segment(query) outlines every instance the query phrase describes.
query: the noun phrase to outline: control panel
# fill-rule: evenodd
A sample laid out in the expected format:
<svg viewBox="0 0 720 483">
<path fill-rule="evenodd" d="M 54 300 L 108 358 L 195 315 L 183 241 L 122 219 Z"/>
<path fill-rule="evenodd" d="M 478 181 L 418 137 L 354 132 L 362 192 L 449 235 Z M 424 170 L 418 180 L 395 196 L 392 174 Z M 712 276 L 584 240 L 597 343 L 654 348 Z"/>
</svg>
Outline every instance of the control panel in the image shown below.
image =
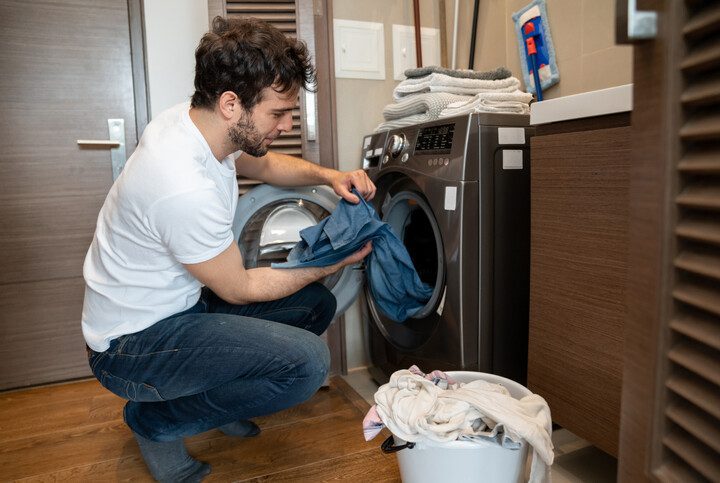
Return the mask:
<svg viewBox="0 0 720 483">
<path fill-rule="evenodd" d="M 455 129 L 455 123 L 431 126 L 420 129 L 417 140 L 415 144 L 414 154 L 431 155 L 437 155 L 450 154 L 452 149 L 453 141 L 453 136 Z"/>
</svg>

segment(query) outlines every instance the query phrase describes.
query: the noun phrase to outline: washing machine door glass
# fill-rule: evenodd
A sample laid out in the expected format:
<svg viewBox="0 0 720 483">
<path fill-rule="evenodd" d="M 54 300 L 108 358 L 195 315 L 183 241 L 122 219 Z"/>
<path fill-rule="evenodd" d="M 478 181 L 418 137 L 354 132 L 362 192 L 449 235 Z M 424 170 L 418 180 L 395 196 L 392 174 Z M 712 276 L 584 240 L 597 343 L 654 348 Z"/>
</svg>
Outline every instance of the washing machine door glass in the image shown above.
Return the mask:
<svg viewBox="0 0 720 483">
<path fill-rule="evenodd" d="M 421 280 L 434 288 L 428 303 L 413 317 L 403 322 L 397 322 L 384 315 L 379 309 L 373 298 L 371 289 L 366 288 L 366 296 L 373 321 L 390 344 L 402 350 L 416 350 L 427 342 L 437 328 L 441 318 L 445 287 L 445 260 L 442 237 L 432 209 L 419 187 L 410 178 L 400 177 L 386 181 L 381 178 L 377 180 L 378 190 L 376 205 L 383 221 L 387 222 L 406 248 Z"/>
<path fill-rule="evenodd" d="M 271 263 L 285 261 L 289 252 L 301 238 L 299 234 L 300 230 L 314 225 L 329 215 L 337 204 L 338 198 L 331 189 L 323 186 L 310 188 L 284 189 L 273 187 L 269 185 L 261 185 L 251 190 L 240 198 L 233 225 L 233 233 L 241 251 L 246 269 L 270 266 Z M 362 273 L 352 267 L 346 268 L 327 277 L 321 281 L 335 296 L 337 300 L 336 316 L 341 314 L 353 303 L 362 286 Z"/>
</svg>

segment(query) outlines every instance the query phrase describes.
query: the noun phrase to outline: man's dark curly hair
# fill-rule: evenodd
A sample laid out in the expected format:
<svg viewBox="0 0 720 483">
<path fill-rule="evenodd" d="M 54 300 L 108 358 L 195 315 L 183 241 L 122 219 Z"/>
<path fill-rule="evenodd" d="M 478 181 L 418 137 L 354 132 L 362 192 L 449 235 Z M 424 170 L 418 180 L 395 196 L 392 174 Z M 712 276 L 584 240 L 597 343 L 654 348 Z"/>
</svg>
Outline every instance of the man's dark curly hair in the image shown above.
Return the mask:
<svg viewBox="0 0 720 483">
<path fill-rule="evenodd" d="M 288 38 L 279 30 L 268 23 L 255 18 L 241 19 L 226 19 L 218 16 L 214 18 L 212 30 L 203 36 L 196 50 L 195 91 L 190 102 L 193 107 L 213 109 L 215 103 L 223 92 L 230 91 L 236 93 L 245 109 L 249 111 L 262 99 L 263 88 L 271 87 L 278 92 L 284 93 L 300 87 L 313 91 L 316 82 L 315 71 L 305 42 Z"/>
</svg>

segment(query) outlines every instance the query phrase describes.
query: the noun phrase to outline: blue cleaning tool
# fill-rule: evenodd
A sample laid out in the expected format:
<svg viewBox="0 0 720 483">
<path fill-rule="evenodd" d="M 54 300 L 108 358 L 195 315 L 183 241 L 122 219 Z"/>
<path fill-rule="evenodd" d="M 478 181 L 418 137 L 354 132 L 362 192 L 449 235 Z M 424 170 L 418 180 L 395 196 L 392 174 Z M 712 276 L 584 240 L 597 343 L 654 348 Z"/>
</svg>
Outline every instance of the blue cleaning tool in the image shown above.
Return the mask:
<svg viewBox="0 0 720 483">
<path fill-rule="evenodd" d="M 547 20 L 547 12 L 544 0 L 533 0 L 530 4 L 516 12 L 512 16 L 515 26 L 524 81 L 528 91 L 536 95 L 538 102 L 543 100 L 542 92 L 558 82 L 559 76 L 554 50 Z"/>
</svg>

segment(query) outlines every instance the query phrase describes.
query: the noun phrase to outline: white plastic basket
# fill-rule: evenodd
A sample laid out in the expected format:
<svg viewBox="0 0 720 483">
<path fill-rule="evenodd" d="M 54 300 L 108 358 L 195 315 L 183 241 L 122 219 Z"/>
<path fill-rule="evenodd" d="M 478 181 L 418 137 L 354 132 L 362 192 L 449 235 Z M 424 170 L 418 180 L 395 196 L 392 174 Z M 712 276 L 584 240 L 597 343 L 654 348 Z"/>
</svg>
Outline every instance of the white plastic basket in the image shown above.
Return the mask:
<svg viewBox="0 0 720 483">
<path fill-rule="evenodd" d="M 383 451 L 387 453 L 396 452 L 403 483 L 472 482 L 495 483 L 519 483 L 524 481 L 525 468 L 528 452 L 527 442 L 523 441 L 520 449 L 507 449 L 490 442 L 453 441 L 445 443 L 426 441 L 409 444 L 398 437 L 392 436 L 382 444 Z M 507 388 L 513 398 L 520 399 L 531 394 L 527 388 L 511 380 L 495 375 L 477 372 L 463 371 L 449 371 L 445 373 L 456 381 L 466 383 L 480 379 L 493 383 L 500 384 Z"/>
</svg>

